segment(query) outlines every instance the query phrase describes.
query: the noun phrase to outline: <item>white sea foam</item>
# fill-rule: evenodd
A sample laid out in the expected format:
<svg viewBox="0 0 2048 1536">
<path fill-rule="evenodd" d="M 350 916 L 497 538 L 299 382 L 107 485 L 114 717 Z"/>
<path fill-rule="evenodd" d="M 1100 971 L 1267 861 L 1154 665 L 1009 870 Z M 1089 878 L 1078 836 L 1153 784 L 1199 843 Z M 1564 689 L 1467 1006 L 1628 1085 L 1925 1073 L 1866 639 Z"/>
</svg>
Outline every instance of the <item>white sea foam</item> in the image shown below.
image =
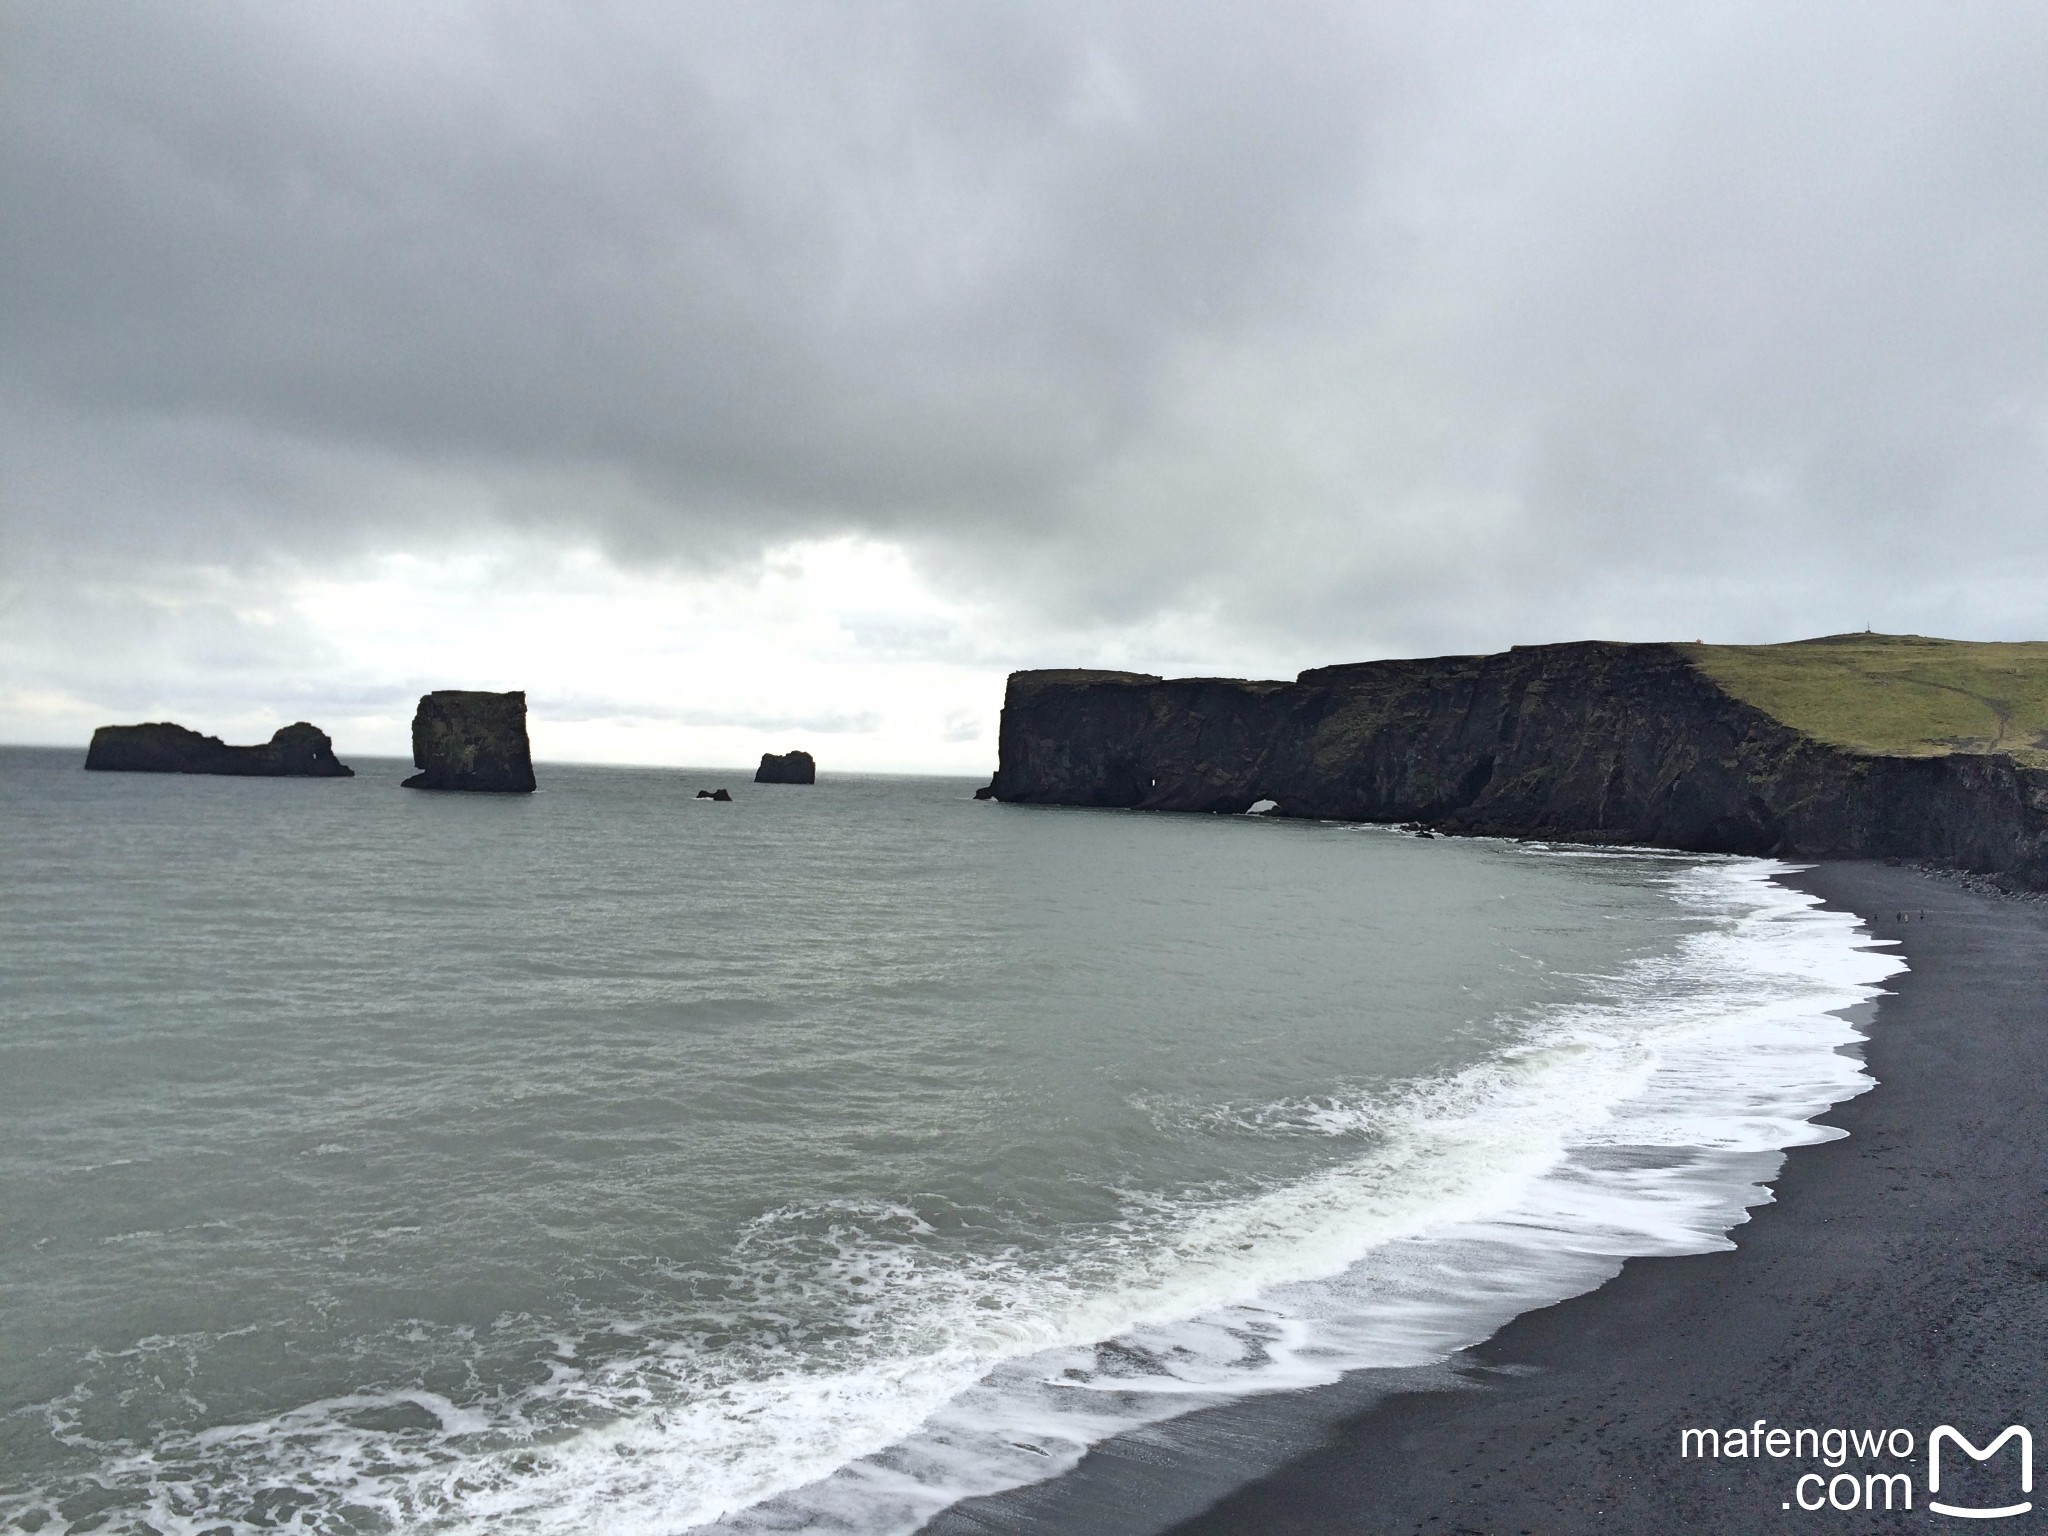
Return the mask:
<svg viewBox="0 0 2048 1536">
<path fill-rule="evenodd" d="M 1515 1314 L 1598 1285 L 1628 1256 L 1723 1248 L 1789 1147 L 1840 1134 L 1809 1123 L 1816 1112 L 1868 1088 L 1845 1014 L 1901 967 L 1854 923 L 1769 879 L 1782 865 L 1680 862 L 1666 878 L 1682 907 L 1713 922 L 1666 960 L 1636 963 L 1592 1002 L 1546 1016 L 1512 1051 L 1403 1093 L 1215 1109 L 1248 1133 L 1356 1139 L 1356 1152 L 1313 1176 L 1241 1198 L 1193 1204 L 1132 1197 L 1123 1221 L 1055 1254 L 942 1255 L 916 1211 L 880 1201 L 768 1213 L 746 1233 L 734 1265 L 751 1279 L 718 1343 L 647 1317 L 610 1320 L 619 1347 L 589 1359 L 577 1335 L 555 1337 L 546 1380 L 481 1404 L 417 1390 L 342 1396 L 254 1422 L 164 1436 L 108 1466 L 112 1484 L 146 1490 L 138 1511 L 163 1533 L 277 1528 L 265 1490 L 298 1490 L 289 1528 L 317 1532 L 373 1525 L 444 1532 L 909 1531 L 955 1500 L 1057 1475 L 1105 1437 L 1235 1396 L 1326 1383 L 1351 1368 L 1421 1364 L 1482 1338 Z M 831 1294 L 837 1330 L 805 1339 L 757 1322 L 796 1292 Z"/>
</svg>

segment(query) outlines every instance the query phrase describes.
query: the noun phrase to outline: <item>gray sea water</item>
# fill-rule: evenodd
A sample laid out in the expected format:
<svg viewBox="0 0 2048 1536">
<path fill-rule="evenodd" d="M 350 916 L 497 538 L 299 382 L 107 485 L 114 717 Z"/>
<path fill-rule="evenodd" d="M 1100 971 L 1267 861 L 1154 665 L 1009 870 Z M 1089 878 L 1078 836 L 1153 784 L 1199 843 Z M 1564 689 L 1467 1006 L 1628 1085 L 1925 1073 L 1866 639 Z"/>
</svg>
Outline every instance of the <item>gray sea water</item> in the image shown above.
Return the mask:
<svg viewBox="0 0 2048 1536">
<path fill-rule="evenodd" d="M 289 781 L 83 774 L 78 752 L 0 750 L 0 1528 L 47 1533 L 909 1531 L 956 1499 L 1059 1474 L 1102 1437 L 1231 1397 L 1441 1356 L 1521 1310 L 1598 1283 L 1627 1254 L 1717 1247 L 1818 1109 L 1867 1087 L 1843 1011 L 1869 996 L 1898 963 L 1754 862 L 1439 839 L 1341 825 L 1012 807 L 972 801 L 966 781 L 828 776 L 814 788 L 754 786 L 735 773 L 544 766 L 540 794 L 508 798 L 401 792 L 402 764 L 359 760 L 353 781 Z"/>
</svg>

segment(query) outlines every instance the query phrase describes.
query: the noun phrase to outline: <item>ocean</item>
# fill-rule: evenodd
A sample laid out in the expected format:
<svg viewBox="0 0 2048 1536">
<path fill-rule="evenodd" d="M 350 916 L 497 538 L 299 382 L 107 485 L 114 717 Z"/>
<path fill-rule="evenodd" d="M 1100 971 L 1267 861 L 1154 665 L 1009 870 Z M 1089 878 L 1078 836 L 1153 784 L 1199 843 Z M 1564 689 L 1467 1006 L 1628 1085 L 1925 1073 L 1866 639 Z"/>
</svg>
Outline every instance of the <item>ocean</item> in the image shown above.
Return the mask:
<svg viewBox="0 0 2048 1536">
<path fill-rule="evenodd" d="M 1773 881 L 1770 862 L 1446 838 L 1352 825 L 1000 806 L 959 780 L 826 775 L 815 787 L 753 786 L 743 773 L 544 765 L 530 798 L 402 792 L 403 763 L 357 759 L 355 780 L 311 781 L 84 774 L 79 751 L 0 749 L 0 1529 L 58 1534 L 909 1532 L 959 1500 L 1063 1475 L 1094 1445 L 1224 1402 L 1442 1358 L 1518 1313 L 1599 1284 L 1628 1256 L 1721 1248 L 1793 1145 L 1833 1136 L 1809 1117 L 1866 1088 L 1855 1018 L 1900 963 L 1845 916 Z"/>
</svg>

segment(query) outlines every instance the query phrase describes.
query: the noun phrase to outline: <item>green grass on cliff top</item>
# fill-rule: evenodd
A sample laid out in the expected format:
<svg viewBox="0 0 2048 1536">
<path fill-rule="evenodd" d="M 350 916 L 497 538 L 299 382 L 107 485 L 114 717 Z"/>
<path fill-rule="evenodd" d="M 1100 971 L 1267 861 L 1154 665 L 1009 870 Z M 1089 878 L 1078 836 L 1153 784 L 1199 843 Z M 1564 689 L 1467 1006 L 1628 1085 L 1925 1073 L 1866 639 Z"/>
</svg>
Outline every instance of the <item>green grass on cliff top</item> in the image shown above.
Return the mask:
<svg viewBox="0 0 2048 1536">
<path fill-rule="evenodd" d="M 1874 634 L 1852 634 L 1778 645 L 1685 647 L 1701 670 L 1731 694 L 1820 740 L 1871 754 L 1929 756 L 1953 753 L 2006 753 L 2031 766 L 2048 766 L 2048 643 L 1984 643 Z"/>
</svg>

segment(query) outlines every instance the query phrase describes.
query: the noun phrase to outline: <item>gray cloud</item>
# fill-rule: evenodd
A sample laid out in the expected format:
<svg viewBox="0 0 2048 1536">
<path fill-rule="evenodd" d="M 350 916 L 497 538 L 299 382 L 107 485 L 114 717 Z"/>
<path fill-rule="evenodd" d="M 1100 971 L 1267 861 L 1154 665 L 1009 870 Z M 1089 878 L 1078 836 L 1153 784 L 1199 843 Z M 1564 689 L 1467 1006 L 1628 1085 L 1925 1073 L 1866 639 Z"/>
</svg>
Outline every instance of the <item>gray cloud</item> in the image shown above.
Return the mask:
<svg viewBox="0 0 2048 1536">
<path fill-rule="evenodd" d="M 1082 14 L 927 7 L 604 7 L 360 8 L 341 15 L 252 5 L 31 10 L 11 57 L 4 173 L 10 203 L 4 343 L 11 393 L 122 440 L 168 428 L 240 441 L 239 462 L 196 477 L 201 492 L 283 529 L 318 497 L 288 483 L 339 449 L 406 472 L 471 479 L 503 516 L 610 516 L 615 538 L 659 542 L 694 521 L 739 518 L 750 534 L 1028 512 L 1138 417 L 1155 353 L 1189 324 L 1250 302 L 1347 172 L 1357 134 L 1339 76 L 1286 96 L 1242 71 L 1286 72 L 1307 38 L 1187 11 L 1090 22 Z M 563 491 L 587 478 L 597 503 L 564 515 Z"/>
<path fill-rule="evenodd" d="M 2048 20 L 2026 5 L 1439 6 L 1223 5 L 97 5 L 16 5 L 0 60 L 0 557 L 44 587 L 208 563 L 249 568 L 532 530 L 598 540 L 624 561 L 721 562 L 798 534 L 863 531 L 906 540 L 940 579 L 1009 613 L 1021 652 L 1181 614 L 1303 663 L 1378 649 L 1451 649 L 1594 632 L 1763 638 L 1854 623 L 2040 633 L 2048 462 Z"/>
</svg>

